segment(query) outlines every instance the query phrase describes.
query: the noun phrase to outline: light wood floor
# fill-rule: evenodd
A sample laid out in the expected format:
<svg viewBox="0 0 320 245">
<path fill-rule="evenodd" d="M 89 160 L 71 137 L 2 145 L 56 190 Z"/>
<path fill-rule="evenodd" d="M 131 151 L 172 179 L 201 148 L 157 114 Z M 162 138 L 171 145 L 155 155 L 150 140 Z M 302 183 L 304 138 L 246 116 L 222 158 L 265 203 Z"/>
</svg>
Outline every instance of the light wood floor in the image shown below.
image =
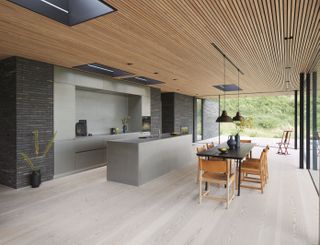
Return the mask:
<svg viewBox="0 0 320 245">
<path fill-rule="evenodd" d="M 299 245 L 308 244 L 318 244 L 319 200 L 311 181 L 309 174 L 305 171 L 297 169 L 297 152 L 291 151 L 294 155 L 286 156 L 275 155 L 275 149 L 271 149 L 270 158 L 270 180 L 263 195 L 254 190 L 243 189 L 240 197 L 236 197 L 227 211 L 223 205 L 213 200 L 204 200 L 200 206 L 197 199 L 198 189 L 195 183 L 195 175 L 196 165 L 172 172 L 138 188 L 105 181 L 105 168 L 97 169 L 43 183 L 39 189 L 26 188 L 19 190 L 14 190 L 3 187 L 0 188 L 0 244 L 90 244 L 159 244 L 163 245 L 168 244 L 176 245 L 183 244 L 205 244 L 216 245 L 230 244 L 245 245 L 256 244 L 274 245 L 295 244 Z"/>
</svg>

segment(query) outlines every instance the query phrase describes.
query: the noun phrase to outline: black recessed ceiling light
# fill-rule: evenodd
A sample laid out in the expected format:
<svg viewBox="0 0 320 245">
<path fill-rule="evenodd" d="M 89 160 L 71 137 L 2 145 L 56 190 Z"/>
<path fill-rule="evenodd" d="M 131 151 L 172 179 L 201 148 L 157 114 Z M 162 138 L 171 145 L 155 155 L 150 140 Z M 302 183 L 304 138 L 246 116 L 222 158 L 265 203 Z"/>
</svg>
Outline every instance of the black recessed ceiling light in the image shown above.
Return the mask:
<svg viewBox="0 0 320 245">
<path fill-rule="evenodd" d="M 96 63 L 92 63 L 90 64 L 86 64 L 73 67 L 73 68 L 84 71 L 88 72 L 97 73 L 110 76 L 115 77 L 125 76 L 134 75 L 134 74 L 118 69 L 104 65 Z"/>
<path fill-rule="evenodd" d="M 164 84 L 164 82 L 149 78 L 142 76 L 137 76 L 135 77 L 123 78 L 124 80 L 132 82 L 139 84 L 145 85 L 149 85 Z"/>
<path fill-rule="evenodd" d="M 66 25 L 71 26 L 76 25 L 81 23 L 98 17 L 116 11 L 116 9 L 105 2 L 101 0 L 43 0 L 8 0 L 11 2 L 21 6 L 42 15 Z"/>
</svg>

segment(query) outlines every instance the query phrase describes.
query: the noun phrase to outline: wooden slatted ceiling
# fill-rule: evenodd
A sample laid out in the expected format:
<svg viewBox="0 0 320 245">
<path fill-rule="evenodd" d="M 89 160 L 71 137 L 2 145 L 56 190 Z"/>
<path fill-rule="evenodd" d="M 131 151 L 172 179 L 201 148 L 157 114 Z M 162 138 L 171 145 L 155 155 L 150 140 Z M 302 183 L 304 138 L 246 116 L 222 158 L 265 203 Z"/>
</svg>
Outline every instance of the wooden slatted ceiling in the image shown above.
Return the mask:
<svg viewBox="0 0 320 245">
<path fill-rule="evenodd" d="M 163 81 L 167 84 L 156 86 L 165 91 L 177 91 L 191 95 L 204 96 L 217 95 L 222 93 L 211 86 L 223 83 L 223 60 L 222 55 L 211 46 L 212 41 L 246 74 L 241 77 L 241 86 L 247 93 L 285 90 L 285 80 L 290 78 L 292 90 L 298 88 L 299 72 L 308 71 L 315 62 L 316 56 L 319 51 L 320 41 L 319 12 L 320 0 L 241 0 L 184 0 L 180 1 L 164 0 L 153 1 L 149 0 L 109 0 L 108 3 L 117 8 L 117 12 L 70 28 L 6 1 L 0 1 L 0 57 L 16 55 L 68 67 L 95 62 L 125 70 L 129 72 Z M 237 70 L 227 62 L 226 77 L 227 83 L 237 83 Z M 286 66 L 292 66 L 289 76 L 285 71 Z M 283 38 L 293 36 L 286 44 Z M 128 61 L 134 64 L 128 67 Z"/>
</svg>

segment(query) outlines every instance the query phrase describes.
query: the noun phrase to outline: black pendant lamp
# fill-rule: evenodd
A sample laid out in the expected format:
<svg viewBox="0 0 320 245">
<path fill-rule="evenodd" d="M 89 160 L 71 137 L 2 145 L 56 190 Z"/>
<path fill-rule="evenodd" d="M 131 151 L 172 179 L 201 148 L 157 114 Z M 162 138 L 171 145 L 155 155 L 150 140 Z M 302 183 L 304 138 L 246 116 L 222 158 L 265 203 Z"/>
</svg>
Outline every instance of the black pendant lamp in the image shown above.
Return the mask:
<svg viewBox="0 0 320 245">
<path fill-rule="evenodd" d="M 228 116 L 226 111 L 225 108 L 226 102 L 225 104 L 225 99 L 226 95 L 225 94 L 225 90 L 224 93 L 224 110 L 222 112 L 221 116 L 219 116 L 216 120 L 216 122 L 221 123 L 233 122 L 232 118 Z M 226 84 L 225 71 L 225 59 L 226 59 L 224 55 L 224 85 Z"/>
<path fill-rule="evenodd" d="M 241 121 L 245 119 L 241 116 L 239 108 L 239 93 L 240 89 L 239 84 L 239 68 L 238 70 L 238 110 L 235 117 L 233 117 L 233 121 Z"/>
</svg>

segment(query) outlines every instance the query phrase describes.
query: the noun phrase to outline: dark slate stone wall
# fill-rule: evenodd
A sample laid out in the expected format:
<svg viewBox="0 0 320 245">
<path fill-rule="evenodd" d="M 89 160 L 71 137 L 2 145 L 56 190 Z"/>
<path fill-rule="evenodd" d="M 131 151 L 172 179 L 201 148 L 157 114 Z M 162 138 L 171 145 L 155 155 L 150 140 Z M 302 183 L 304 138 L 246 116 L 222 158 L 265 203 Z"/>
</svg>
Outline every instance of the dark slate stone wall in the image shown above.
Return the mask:
<svg viewBox="0 0 320 245">
<path fill-rule="evenodd" d="M 162 114 L 161 95 L 161 90 L 156 88 L 150 88 L 151 104 L 151 134 L 158 134 L 162 129 Z"/>
<path fill-rule="evenodd" d="M 193 135 L 193 97 L 181 94 L 175 93 L 174 96 L 175 96 L 174 105 L 174 131 L 180 132 L 180 128 L 183 127 L 188 127 L 189 129 L 189 133 Z"/>
<path fill-rule="evenodd" d="M 163 93 L 161 94 L 162 112 L 162 133 L 172 133 L 174 130 L 174 93 Z"/>
<path fill-rule="evenodd" d="M 19 58 L 17 58 L 17 109 L 17 162 L 17 188 L 29 185 L 29 178 L 30 170 L 22 160 L 19 154 L 21 152 L 25 152 L 33 156 L 34 152 L 33 131 L 38 128 L 39 134 L 40 151 L 43 152 L 47 143 L 51 138 L 53 134 L 53 65 L 35 61 Z M 54 156 L 52 148 L 48 155 L 43 159 L 36 160 L 40 166 L 43 181 L 52 179 L 54 174 Z"/>
<path fill-rule="evenodd" d="M 164 93 L 161 95 L 162 101 L 162 127 L 163 133 L 180 132 L 180 127 L 189 127 L 189 133 L 192 134 L 193 132 L 193 97 L 185 95 L 174 93 Z"/>
<path fill-rule="evenodd" d="M 219 115 L 219 103 L 220 102 L 212 100 L 207 99 L 203 100 L 203 139 L 206 139 L 215 137 L 219 136 L 219 124 L 215 122 L 217 118 Z"/>
<path fill-rule="evenodd" d="M 1 61 L 0 62 L 0 129 L 0 184 L 5 185 L 12 187 L 16 187 L 16 122 L 16 58 L 9 58 Z"/>
<path fill-rule="evenodd" d="M 10 142 L 10 154 L 4 159 L 1 155 L 1 162 L 5 161 L 5 165 L 1 163 L 1 172 L 5 173 L 14 169 L 15 179 L 12 181 L 5 181 L 2 183 L 11 187 L 18 188 L 26 186 L 30 184 L 30 169 L 21 158 L 20 153 L 22 152 L 26 153 L 32 157 L 34 156 L 34 150 L 33 131 L 38 128 L 39 134 L 40 150 L 43 152 L 47 143 L 53 135 L 53 81 L 53 65 L 21 58 L 9 58 L 15 65 L 13 84 L 8 85 L 8 82 L 1 82 L 1 88 L 5 89 L 10 90 L 2 106 L 9 106 L 15 105 L 8 115 L 4 117 L 7 122 L 3 128 L 4 132 L 9 132 L 14 131 L 14 137 L 7 138 L 6 140 Z M 53 148 L 46 157 L 42 159 L 34 159 L 35 163 L 40 166 L 43 181 L 48 180 L 53 178 L 54 170 Z M 0 137 L 1 145 L 7 143 L 2 141 L 6 138 Z M 1 109 L 1 113 L 5 113 L 5 110 Z M 15 128 L 13 129 L 10 125 L 15 125 Z M 10 72 L 10 69 L 4 73 Z M 1 89 L 1 95 L 4 91 Z M 14 89 L 10 88 L 14 85 Z"/>
</svg>

